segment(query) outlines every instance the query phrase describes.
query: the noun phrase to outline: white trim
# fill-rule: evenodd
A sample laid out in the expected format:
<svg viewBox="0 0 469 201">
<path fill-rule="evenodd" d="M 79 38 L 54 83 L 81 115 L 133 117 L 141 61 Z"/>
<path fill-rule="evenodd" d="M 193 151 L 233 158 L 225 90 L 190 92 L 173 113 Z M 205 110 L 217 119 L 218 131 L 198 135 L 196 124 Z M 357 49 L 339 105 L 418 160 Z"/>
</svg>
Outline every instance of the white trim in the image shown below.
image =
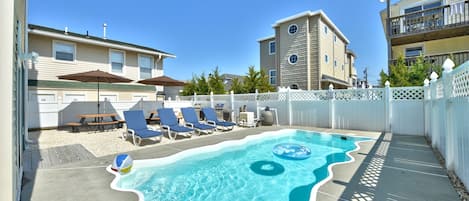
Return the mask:
<svg viewBox="0 0 469 201">
<path fill-rule="evenodd" d="M 296 65 L 298 63 L 298 59 L 299 59 L 298 54 L 294 54 L 290 54 L 287 59 L 288 63 L 292 65 Z M 290 60 L 291 56 L 292 56 L 295 55 L 297 58 L 296 62 L 295 63 L 291 63 Z"/>
<path fill-rule="evenodd" d="M 322 10 L 319 10 L 315 11 L 306 11 L 289 17 L 278 20 L 272 27 L 275 27 L 273 28 L 280 26 L 280 24 L 296 19 L 307 16 L 309 17 L 317 15 L 321 15 L 320 16 L 325 19 L 323 20 L 327 23 L 337 32 L 339 36 L 343 38 L 348 45 L 350 42 L 345 36 L 337 27 L 328 17 Z"/>
<path fill-rule="evenodd" d="M 108 62 L 109 66 L 109 73 L 119 75 L 125 75 L 126 73 L 126 52 L 122 50 L 115 49 L 111 49 L 111 47 L 108 52 L 108 56 L 109 60 Z M 113 72 L 112 69 L 112 57 L 111 53 L 114 52 L 119 52 L 123 54 L 123 60 L 122 73 Z"/>
<path fill-rule="evenodd" d="M 287 33 L 292 36 L 293 35 L 297 34 L 299 30 L 299 29 L 298 25 L 294 23 L 295 24 L 290 24 L 287 29 Z M 296 31 L 294 33 L 290 33 L 290 29 L 292 26 L 296 26 Z"/>
<path fill-rule="evenodd" d="M 67 100 L 67 102 L 65 101 L 65 97 L 68 95 L 83 95 L 84 97 L 84 101 L 88 101 L 88 97 L 87 92 L 83 91 L 64 91 L 62 95 L 62 102 L 64 103 L 71 103 L 74 101 L 69 102 Z"/>
<path fill-rule="evenodd" d="M 275 35 L 270 35 L 272 36 L 266 36 L 268 37 L 261 38 L 256 41 L 260 42 L 267 40 L 274 39 L 275 39 Z"/>
<path fill-rule="evenodd" d="M 276 45 L 277 45 L 275 40 L 271 40 L 273 41 L 269 41 L 268 46 L 268 51 L 269 55 L 275 55 L 276 53 L 276 49 L 277 49 Z M 274 43 L 275 47 L 274 45 L 274 50 L 272 53 L 271 50 L 271 43 Z"/>
<path fill-rule="evenodd" d="M 98 99 L 98 100 L 103 101 L 105 101 L 103 100 L 105 99 L 101 100 L 101 96 L 114 96 L 116 97 L 116 101 L 118 102 L 120 101 L 119 97 L 119 93 L 117 92 L 100 92 Z M 108 101 L 112 103 L 112 101 L 110 100 Z"/>
<path fill-rule="evenodd" d="M 145 101 L 149 101 L 150 99 L 150 94 L 140 93 L 132 93 L 132 101 L 136 101 L 134 99 L 136 97 L 144 97 L 143 100 Z M 142 100 L 140 99 L 138 100 L 137 101 L 138 101 Z"/>
<path fill-rule="evenodd" d="M 175 55 L 167 54 L 155 51 L 147 50 L 134 47 L 130 47 L 128 46 L 115 44 L 107 42 L 98 41 L 90 39 L 87 39 L 79 37 L 54 33 L 53 33 L 46 31 L 34 29 L 30 29 L 28 32 L 32 34 L 47 36 L 52 37 L 59 39 L 66 40 L 83 43 L 87 44 L 91 44 L 110 48 L 119 49 L 136 52 L 154 55 L 159 55 L 172 58 L 176 58 L 176 56 Z"/>
<path fill-rule="evenodd" d="M 77 58 L 77 44 L 72 42 L 65 41 L 59 40 L 52 40 L 52 59 L 54 62 L 58 62 L 69 63 L 76 64 Z M 56 55 L 55 46 L 56 43 L 60 43 L 68 45 L 72 45 L 74 49 L 73 57 L 73 61 L 59 60 L 56 59 Z"/>
<path fill-rule="evenodd" d="M 150 57 L 151 60 L 150 65 L 151 63 L 150 70 L 151 70 L 150 75 L 150 79 L 153 75 L 154 68 L 155 64 L 154 61 L 155 61 L 154 57 L 152 55 L 142 54 L 137 54 L 137 59 L 138 75 L 138 79 L 140 80 L 144 78 L 141 78 L 140 73 L 140 57 Z"/>
</svg>

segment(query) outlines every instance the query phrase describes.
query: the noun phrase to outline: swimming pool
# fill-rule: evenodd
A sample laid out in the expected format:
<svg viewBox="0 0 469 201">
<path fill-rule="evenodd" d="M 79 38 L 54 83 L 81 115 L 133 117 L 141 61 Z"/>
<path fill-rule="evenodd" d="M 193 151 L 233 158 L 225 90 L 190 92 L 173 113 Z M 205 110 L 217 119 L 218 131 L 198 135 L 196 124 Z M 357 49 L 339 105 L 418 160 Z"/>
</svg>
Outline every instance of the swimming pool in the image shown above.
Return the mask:
<svg viewBox="0 0 469 201">
<path fill-rule="evenodd" d="M 131 173 L 122 176 L 118 175 L 111 185 L 114 189 L 137 192 L 141 200 L 154 201 L 205 200 L 209 201 L 242 200 L 314 200 L 316 185 L 328 177 L 330 164 L 353 160 L 347 153 L 358 148 L 356 143 L 370 138 L 349 137 L 345 140 L 341 139 L 341 135 L 327 134 L 321 134 L 316 132 L 287 129 L 280 131 L 263 133 L 258 135 L 249 136 L 241 140 L 223 142 L 218 144 L 184 151 L 168 157 L 148 160 L 135 160 Z M 289 160 L 275 156 L 272 152 L 272 148 L 279 143 L 291 143 L 300 144 L 311 149 L 311 156 L 303 160 Z"/>
</svg>

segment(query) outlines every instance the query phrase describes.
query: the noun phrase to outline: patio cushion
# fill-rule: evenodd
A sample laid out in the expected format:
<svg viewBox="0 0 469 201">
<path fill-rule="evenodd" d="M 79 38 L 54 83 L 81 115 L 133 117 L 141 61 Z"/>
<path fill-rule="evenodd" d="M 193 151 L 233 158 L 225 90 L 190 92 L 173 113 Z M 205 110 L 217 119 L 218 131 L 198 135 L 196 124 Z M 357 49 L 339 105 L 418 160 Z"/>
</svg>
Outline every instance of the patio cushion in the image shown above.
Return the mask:
<svg viewBox="0 0 469 201">
<path fill-rule="evenodd" d="M 159 136 L 161 135 L 161 132 L 157 131 L 150 130 L 146 129 L 140 129 L 138 130 L 134 130 L 136 134 L 142 138 L 149 138 Z"/>
</svg>

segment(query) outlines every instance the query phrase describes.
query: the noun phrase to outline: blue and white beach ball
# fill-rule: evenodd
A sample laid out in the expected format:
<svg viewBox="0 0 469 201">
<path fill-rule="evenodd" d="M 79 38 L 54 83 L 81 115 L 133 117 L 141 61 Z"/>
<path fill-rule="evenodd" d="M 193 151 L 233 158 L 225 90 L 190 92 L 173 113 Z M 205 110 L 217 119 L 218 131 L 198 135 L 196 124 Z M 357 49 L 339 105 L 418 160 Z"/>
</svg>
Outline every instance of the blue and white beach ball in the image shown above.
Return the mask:
<svg viewBox="0 0 469 201">
<path fill-rule="evenodd" d="M 116 156 L 111 167 L 112 170 L 120 173 L 123 174 L 130 172 L 131 168 L 132 168 L 133 162 L 132 158 L 127 154 L 120 154 Z"/>
</svg>

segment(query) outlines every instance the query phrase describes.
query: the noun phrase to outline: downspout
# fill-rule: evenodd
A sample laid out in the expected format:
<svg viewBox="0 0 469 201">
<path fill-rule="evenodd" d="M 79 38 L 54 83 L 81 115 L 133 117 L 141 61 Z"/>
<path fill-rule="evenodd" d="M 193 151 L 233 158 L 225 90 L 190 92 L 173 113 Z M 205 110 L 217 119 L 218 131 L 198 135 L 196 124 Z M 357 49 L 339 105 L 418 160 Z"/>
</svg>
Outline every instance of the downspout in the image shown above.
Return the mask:
<svg viewBox="0 0 469 201">
<path fill-rule="evenodd" d="M 306 61 L 307 63 L 307 89 L 308 91 L 311 90 L 311 61 L 310 59 L 311 55 L 311 50 L 310 25 L 310 18 L 308 15 L 306 25 L 307 25 L 306 29 L 307 45 Z"/>
</svg>

